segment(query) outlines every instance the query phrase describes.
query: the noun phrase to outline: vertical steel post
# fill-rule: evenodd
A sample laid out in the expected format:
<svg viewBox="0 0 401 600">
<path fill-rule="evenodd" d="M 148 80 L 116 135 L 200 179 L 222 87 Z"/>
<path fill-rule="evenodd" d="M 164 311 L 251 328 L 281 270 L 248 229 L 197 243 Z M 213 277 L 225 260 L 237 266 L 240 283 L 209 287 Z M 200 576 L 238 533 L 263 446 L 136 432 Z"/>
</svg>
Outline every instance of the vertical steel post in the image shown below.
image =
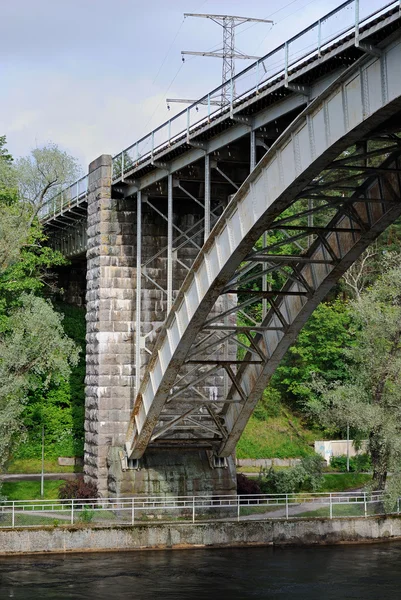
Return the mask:
<svg viewBox="0 0 401 600">
<path fill-rule="evenodd" d="M 132 507 L 131 524 L 134 525 L 135 519 L 135 511 L 134 502 L 134 498 L 132 498 Z"/>
<path fill-rule="evenodd" d="M 15 525 L 15 501 L 12 501 L 12 526 L 14 529 Z"/>
<path fill-rule="evenodd" d="M 257 61 L 256 66 L 256 87 L 255 85 L 256 90 L 256 94 L 260 93 L 259 92 L 258 85 L 259 87 L 259 61 Z"/>
<path fill-rule="evenodd" d="M 72 499 L 71 504 L 71 524 L 74 524 L 74 499 Z"/>
<path fill-rule="evenodd" d="M 333 517 L 333 510 L 332 497 L 332 493 L 330 493 L 330 519 L 334 518 Z"/>
<path fill-rule="evenodd" d="M 173 251 L 173 178 L 170 173 L 168 176 L 168 214 L 167 249 L 167 313 L 169 313 L 171 309 L 172 305 L 172 291 Z"/>
<path fill-rule="evenodd" d="M 358 47 L 359 45 L 359 0 L 355 0 L 355 46 Z"/>
<path fill-rule="evenodd" d="M 308 216 L 307 221 L 308 223 L 308 227 L 313 227 L 314 220 L 313 217 L 313 213 L 311 212 Z M 314 206 L 313 201 L 310 197 L 308 200 L 308 211 L 312 211 Z M 308 238 L 308 246 L 311 246 L 313 242 L 313 235 L 309 235 Z"/>
<path fill-rule="evenodd" d="M 234 97 L 233 99 L 234 93 L 234 84 L 232 76 L 231 78 L 231 83 L 230 100 L 230 115 L 232 118 L 233 112 L 233 103 Z"/>
<path fill-rule="evenodd" d="M 254 169 L 256 165 L 256 132 L 253 130 L 251 130 L 250 135 L 250 171 L 251 173 Z"/>
<path fill-rule="evenodd" d="M 262 298 L 262 316 L 263 320 L 266 316 L 268 311 L 268 302 L 266 298 Z M 262 291 L 268 291 L 268 276 L 269 275 L 265 274 L 262 277 Z M 268 236 L 267 232 L 263 232 L 263 247 L 266 248 L 268 243 Z"/>
<path fill-rule="evenodd" d="M 205 154 L 205 177 L 204 200 L 204 241 L 206 241 L 210 233 L 210 213 L 211 193 L 210 170 L 210 156 L 207 154 Z"/>
<path fill-rule="evenodd" d="M 237 520 L 239 523 L 240 517 L 240 498 L 237 494 Z"/>
<path fill-rule="evenodd" d="M 288 498 L 288 494 L 286 494 L 286 508 L 285 506 L 286 512 L 286 518 L 288 521 L 289 515 L 289 511 Z"/>
<path fill-rule="evenodd" d="M 171 140 L 171 118 L 168 123 L 168 142 L 170 146 Z"/>
<path fill-rule="evenodd" d="M 139 145 L 137 141 L 136 146 L 136 161 L 138 164 L 139 158 Z"/>
<path fill-rule="evenodd" d="M 124 181 L 124 152 L 120 153 L 122 154 L 121 167 L 121 180 Z"/>
<path fill-rule="evenodd" d="M 77 180 L 76 185 L 76 197 L 78 201 L 79 195 L 79 180 Z"/>
<path fill-rule="evenodd" d="M 288 42 L 285 42 L 285 86 L 289 85 L 288 84 L 288 63 L 289 57 L 288 46 L 289 46 Z"/>
<path fill-rule="evenodd" d="M 141 340 L 141 301 L 142 297 L 141 290 L 142 276 L 141 278 L 142 259 L 141 255 L 142 245 L 142 234 L 141 230 L 142 220 L 141 216 L 142 206 L 142 194 L 140 190 L 137 193 L 137 213 L 136 242 L 136 316 L 135 347 L 135 396 L 139 393 L 140 381 L 141 357 L 141 352 L 140 348 Z"/>
<path fill-rule="evenodd" d="M 192 506 L 192 523 L 195 523 L 195 496 L 193 496 L 192 501 L 193 501 Z"/>
<path fill-rule="evenodd" d="M 321 55 L 321 21 L 319 18 L 318 25 L 318 56 L 320 59 Z"/>
<path fill-rule="evenodd" d="M 188 106 L 187 111 L 187 141 L 189 138 L 190 121 L 190 109 Z"/>
<path fill-rule="evenodd" d="M 366 519 L 367 516 L 367 503 L 366 492 L 364 492 L 364 515 Z"/>
</svg>

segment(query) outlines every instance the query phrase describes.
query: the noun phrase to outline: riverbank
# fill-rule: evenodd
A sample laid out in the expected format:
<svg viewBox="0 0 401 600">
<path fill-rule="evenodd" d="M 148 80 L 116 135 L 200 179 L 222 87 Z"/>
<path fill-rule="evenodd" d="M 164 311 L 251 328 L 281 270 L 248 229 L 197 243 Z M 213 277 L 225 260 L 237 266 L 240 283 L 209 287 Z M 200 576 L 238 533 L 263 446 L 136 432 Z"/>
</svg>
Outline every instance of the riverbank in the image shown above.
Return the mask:
<svg viewBox="0 0 401 600">
<path fill-rule="evenodd" d="M 153 523 L 130 526 L 107 527 L 97 526 L 65 526 L 4 529 L 0 530 L 0 555 L 48 553 L 93 552 L 196 548 L 264 546 L 299 546 L 367 543 L 394 540 L 401 540 L 401 517 L 396 516 L 367 517 L 369 518 L 308 519 L 233 521 L 209 521 L 196 524 L 180 523 Z"/>
</svg>

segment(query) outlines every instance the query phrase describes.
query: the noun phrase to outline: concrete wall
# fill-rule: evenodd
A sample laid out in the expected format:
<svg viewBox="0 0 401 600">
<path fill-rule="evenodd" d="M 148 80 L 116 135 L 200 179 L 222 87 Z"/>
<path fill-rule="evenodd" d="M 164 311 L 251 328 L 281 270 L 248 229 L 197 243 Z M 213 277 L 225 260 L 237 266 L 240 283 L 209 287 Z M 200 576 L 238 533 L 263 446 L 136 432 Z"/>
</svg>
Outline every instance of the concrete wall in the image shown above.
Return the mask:
<svg viewBox="0 0 401 600">
<path fill-rule="evenodd" d="M 329 464 L 333 456 L 340 456 L 347 455 L 347 440 L 329 440 L 327 441 L 315 441 L 315 452 L 319 454 L 326 460 L 327 464 Z M 353 440 L 349 440 L 349 456 L 353 457 L 359 454 L 367 452 L 367 440 L 362 441 L 360 450 L 356 450 L 354 445 Z"/>
<path fill-rule="evenodd" d="M 188 524 L 122 526 L 114 528 L 91 527 L 87 528 L 58 527 L 54 528 L 9 529 L 0 529 L 0 555 L 20 553 L 82 552 L 155 549 L 174 549 L 208 547 L 250 546 L 261 545 L 301 545 L 357 543 L 394 540 L 401 538 L 401 518 L 396 516 L 383 518 L 376 517 L 353 519 L 305 519 L 282 521 L 253 521 Z"/>
</svg>

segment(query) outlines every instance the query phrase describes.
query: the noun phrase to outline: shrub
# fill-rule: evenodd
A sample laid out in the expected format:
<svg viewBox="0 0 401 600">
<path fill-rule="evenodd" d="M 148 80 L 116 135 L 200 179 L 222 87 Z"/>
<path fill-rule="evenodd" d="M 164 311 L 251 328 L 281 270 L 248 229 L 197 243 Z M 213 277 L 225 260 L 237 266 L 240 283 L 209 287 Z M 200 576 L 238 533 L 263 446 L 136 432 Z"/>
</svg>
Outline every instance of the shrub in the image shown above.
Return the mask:
<svg viewBox="0 0 401 600">
<path fill-rule="evenodd" d="M 79 521 L 83 523 L 89 523 L 93 520 L 95 513 L 95 511 L 88 506 L 84 506 L 83 510 L 80 512 L 79 517 Z"/>
<path fill-rule="evenodd" d="M 370 471 L 372 466 L 370 458 L 368 454 L 361 454 L 354 457 L 350 457 L 349 464 L 349 471 L 351 472 Z M 330 467 L 338 470 L 341 472 L 347 472 L 347 459 L 346 455 L 341 455 L 339 456 L 333 456 L 330 461 Z"/>
<path fill-rule="evenodd" d="M 66 481 L 64 485 L 60 487 L 59 492 L 59 499 L 93 499 L 98 497 L 98 493 L 97 488 L 95 484 L 89 482 L 85 482 L 83 478 L 80 477 L 70 481 Z"/>
<path fill-rule="evenodd" d="M 281 413 L 281 397 L 279 392 L 273 388 L 268 387 L 264 391 L 262 396 L 254 410 L 253 414 L 256 419 L 262 421 L 268 420 L 269 417 L 278 417 Z"/>
<path fill-rule="evenodd" d="M 257 482 L 247 477 L 243 474 L 239 473 L 237 476 L 237 492 L 239 495 L 256 494 L 260 494 L 261 490 Z"/>
<path fill-rule="evenodd" d="M 281 494 L 294 493 L 301 491 L 317 491 L 320 487 L 323 481 L 322 468 L 323 470 L 323 459 L 318 455 L 315 455 L 301 459 L 301 463 L 291 468 L 276 471 L 272 468 L 261 473 L 259 484 L 260 488 L 263 493 L 277 493 Z"/>
</svg>

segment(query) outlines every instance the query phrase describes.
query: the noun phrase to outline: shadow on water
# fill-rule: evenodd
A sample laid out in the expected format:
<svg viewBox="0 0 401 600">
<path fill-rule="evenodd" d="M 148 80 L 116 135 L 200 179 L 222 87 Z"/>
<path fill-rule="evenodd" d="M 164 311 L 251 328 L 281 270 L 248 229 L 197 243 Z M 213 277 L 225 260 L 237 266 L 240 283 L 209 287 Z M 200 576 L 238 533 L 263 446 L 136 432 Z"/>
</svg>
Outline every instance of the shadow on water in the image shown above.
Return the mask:
<svg viewBox="0 0 401 600">
<path fill-rule="evenodd" d="M 256 548 L 137 552 L 62 555 L 27 557 L 0 557 L 0 599 L 31 600 L 141 600 L 168 599 L 191 600 L 201 599 L 234 600 L 259 599 L 323 600 L 356 599 L 373 600 L 390 597 L 400 598 L 400 578 L 401 542 L 375 545 L 302 548 Z"/>
</svg>

